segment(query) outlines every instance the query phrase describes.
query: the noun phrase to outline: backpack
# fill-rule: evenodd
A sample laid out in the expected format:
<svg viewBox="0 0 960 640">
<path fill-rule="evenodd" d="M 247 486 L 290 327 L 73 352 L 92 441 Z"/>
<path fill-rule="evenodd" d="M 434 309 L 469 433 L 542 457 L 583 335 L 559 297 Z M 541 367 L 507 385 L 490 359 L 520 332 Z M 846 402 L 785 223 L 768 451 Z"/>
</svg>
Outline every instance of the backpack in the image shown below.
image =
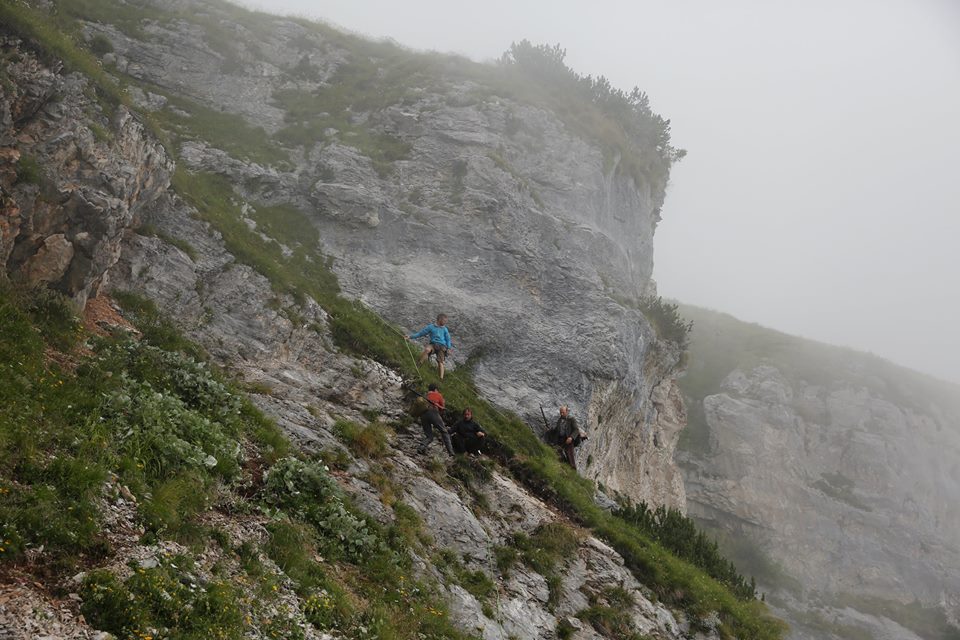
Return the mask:
<svg viewBox="0 0 960 640">
<path fill-rule="evenodd" d="M 416 418 L 420 417 L 430 409 L 432 405 L 424 398 L 420 396 L 417 396 L 410 405 L 408 411 L 410 415 Z"/>
</svg>

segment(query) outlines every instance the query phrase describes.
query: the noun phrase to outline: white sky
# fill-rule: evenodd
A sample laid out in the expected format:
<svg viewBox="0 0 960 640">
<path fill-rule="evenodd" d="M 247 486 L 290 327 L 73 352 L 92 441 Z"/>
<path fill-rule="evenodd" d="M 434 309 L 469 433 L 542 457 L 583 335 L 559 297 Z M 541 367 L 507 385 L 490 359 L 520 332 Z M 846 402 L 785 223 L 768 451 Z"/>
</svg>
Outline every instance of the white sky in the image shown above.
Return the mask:
<svg viewBox="0 0 960 640">
<path fill-rule="evenodd" d="M 460 0 L 256 0 L 243 3 L 264 10 L 319 18 L 362 34 L 391 38 L 414 48 L 462 53 L 479 60 L 497 58 L 515 39 L 562 45 L 568 52 L 567 63 L 580 73 L 603 74 L 621 88 L 642 87 L 659 113 L 673 121 L 674 143 L 690 152 L 675 168 L 656 242 L 656 277 L 662 295 L 713 308 L 784 331 L 868 351 L 960 383 L 960 0 L 671 0 L 493 0 L 465 2 Z"/>
</svg>

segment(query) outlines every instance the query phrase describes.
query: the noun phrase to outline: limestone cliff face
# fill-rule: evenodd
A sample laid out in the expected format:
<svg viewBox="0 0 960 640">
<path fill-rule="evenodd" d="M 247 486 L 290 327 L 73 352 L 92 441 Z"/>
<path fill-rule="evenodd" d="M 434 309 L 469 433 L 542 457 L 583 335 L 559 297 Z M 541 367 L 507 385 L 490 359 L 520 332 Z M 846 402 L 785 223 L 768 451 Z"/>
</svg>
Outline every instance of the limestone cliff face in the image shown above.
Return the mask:
<svg viewBox="0 0 960 640">
<path fill-rule="evenodd" d="M 87 79 L 44 66 L 23 42 L 4 40 L 0 109 L 0 185 L 3 189 L 3 254 L 8 274 L 56 287 L 82 304 L 98 292 L 132 290 L 153 300 L 219 363 L 262 391 L 254 399 L 303 448 L 339 451 L 347 462 L 340 481 L 367 513 L 385 523 L 393 517 L 369 482 L 370 462 L 352 456 L 332 433 L 335 418 L 364 421 L 368 411 L 397 419 L 403 412 L 399 377 L 379 364 L 340 352 L 331 340 L 327 314 L 315 302 L 276 292 L 268 279 L 230 253 L 224 238 L 169 186 L 175 164 L 228 177 L 240 197 L 261 203 L 289 203 L 311 212 L 346 290 L 384 314 L 413 328 L 441 308 L 451 314 L 460 357 L 479 351 L 478 379 L 484 391 L 506 408 L 532 409 L 539 401 L 570 400 L 591 428 L 592 438 L 582 456 L 588 473 L 635 497 L 676 504 L 684 498 L 670 455 L 684 415 L 671 377 L 680 358 L 676 348 L 659 340 L 641 313 L 612 301 L 606 289 L 638 294 L 650 288 L 651 240 L 664 185 L 639 185 L 606 164 L 600 151 L 569 132 L 549 112 L 498 98 L 457 107 L 470 83 L 452 83 L 449 94 L 425 93 L 423 101 L 365 115 L 410 143 L 411 154 L 384 178 L 355 147 L 336 141 L 291 153 L 291 162 L 268 168 L 227 154 L 200 140 L 184 140 L 172 159 L 132 112 L 122 107 L 107 118 Z M 625 610 L 637 631 L 657 637 L 716 639 L 716 619 L 691 622 L 665 608 L 624 566 L 623 557 L 586 532 L 575 554 L 559 568 L 560 585 L 524 567 L 498 582 L 496 614 L 422 558 L 416 558 L 417 571 L 438 580 L 460 627 L 488 639 L 553 637 L 564 619 L 579 640 L 602 636 L 574 616 L 615 584 L 631 595 Z M 135 41 L 104 25 L 86 25 L 89 32 L 106 33 L 115 45 L 111 68 L 206 101 L 212 107 L 235 110 L 267 127 L 280 126 L 264 96 L 286 83 L 290 39 L 305 35 L 297 24 L 279 21 L 275 33 L 257 48 L 267 60 L 241 64 L 242 75 L 217 75 L 222 63 L 186 24 L 145 24 L 146 40 Z M 484 509 L 424 472 L 413 434 L 400 434 L 391 444 L 389 471 L 399 493 L 427 525 L 437 547 L 464 554 L 471 569 L 496 575 L 495 548 L 563 516 L 499 472 L 482 493 Z M 34 625 L 49 637 L 97 637 L 81 620 L 69 624 L 46 603 L 34 606 L 58 626 Z M 452 167 L 466 166 L 459 206 L 448 208 Z M 325 42 L 315 64 L 336 67 L 349 53 Z M 168 99 L 147 91 L 132 91 L 143 109 L 164 109 Z M 11 602 L 14 610 L 28 605 L 28 590 L 19 591 Z M 514 138 L 503 132 L 508 114 L 520 124 Z M 0 632 L 10 613 L 0 608 Z M 310 639 L 332 637 L 307 630 Z"/>
<path fill-rule="evenodd" d="M 2 214 L 0 221 L 0 259 L 13 277 L 46 284 L 73 298 L 81 308 L 91 294 L 96 294 L 104 274 L 119 258 L 121 237 L 141 207 L 158 197 L 168 186 L 173 164 L 157 140 L 145 134 L 143 124 L 123 107 L 110 118 L 102 115 L 85 79 L 79 74 L 61 75 L 40 64 L 34 56 L 20 56 L 18 43 L 12 39 L 0 39 L 0 53 L 3 57 L 5 83 L 0 100 L 0 191 Z"/>
<path fill-rule="evenodd" d="M 288 203 L 310 213 L 344 290 L 392 321 L 415 331 L 442 310 L 450 315 L 456 365 L 473 355 L 477 383 L 489 399 L 540 424 L 538 404 L 547 405 L 554 420 L 556 404 L 567 401 L 595 437 L 582 452 L 584 473 L 637 500 L 684 507 L 683 489 L 671 456 L 683 418 L 673 380 L 680 351 L 659 339 L 642 314 L 613 300 L 652 294 L 653 237 L 666 185 L 662 178 L 644 180 L 620 169 L 620 159 L 573 130 L 551 111 L 505 97 L 483 84 L 440 69 L 428 82 L 418 75 L 397 101 L 351 111 L 348 124 L 326 126 L 321 142 L 291 148 L 289 161 L 266 166 L 232 157 L 203 140 L 186 140 L 179 150 L 183 166 L 224 175 L 249 199 L 266 204 Z M 107 61 L 148 88 L 194 99 L 207 107 L 233 113 L 273 134 L 290 123 L 279 96 L 286 90 L 307 96 L 338 88 L 338 72 L 371 56 L 291 21 L 279 20 L 257 33 L 223 18 L 216 5 L 186 3 L 222 22 L 238 43 L 229 60 L 206 44 L 203 32 L 179 21 L 145 24 L 145 38 L 133 38 L 108 25 L 88 24 L 87 34 L 107 37 L 115 49 Z M 364 154 L 357 135 L 388 138 L 405 150 L 385 172 L 382 161 Z M 143 107 L 164 115 L 176 110 L 162 95 L 137 92 Z M 380 78 L 389 75 L 389 59 L 371 58 Z M 310 68 L 309 79 L 295 70 Z"/>
<path fill-rule="evenodd" d="M 678 454 L 685 473 L 689 515 L 756 547 L 751 566 L 742 569 L 759 573 L 762 588 L 769 590 L 799 638 L 845 638 L 858 631 L 876 638 L 949 638 L 942 616 L 955 622 L 960 608 L 960 505 L 960 418 L 957 413 L 956 388 L 857 354 L 780 335 L 768 344 L 798 343 L 797 350 L 784 346 L 766 353 L 769 364 L 734 369 L 700 400 L 709 440 L 706 446 Z M 910 626 L 905 610 L 927 608 L 928 627 Z M 698 340 L 696 329 L 691 357 L 717 354 Z M 711 320 L 703 317 L 703 330 L 723 334 Z M 753 327 L 754 344 L 763 343 L 760 328 Z M 705 366 L 722 367 L 718 361 Z"/>
</svg>

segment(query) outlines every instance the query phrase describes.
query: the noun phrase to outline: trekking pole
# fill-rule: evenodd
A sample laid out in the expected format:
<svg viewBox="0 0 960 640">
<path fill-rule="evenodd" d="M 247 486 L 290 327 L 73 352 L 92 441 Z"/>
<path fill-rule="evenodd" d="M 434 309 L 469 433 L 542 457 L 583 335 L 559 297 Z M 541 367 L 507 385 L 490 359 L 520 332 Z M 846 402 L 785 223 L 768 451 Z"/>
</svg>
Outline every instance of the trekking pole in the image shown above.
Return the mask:
<svg viewBox="0 0 960 640">
<path fill-rule="evenodd" d="M 545 426 L 546 431 L 550 431 L 549 421 L 548 421 L 543 407 L 541 403 L 540 406 L 540 410 Z"/>
</svg>

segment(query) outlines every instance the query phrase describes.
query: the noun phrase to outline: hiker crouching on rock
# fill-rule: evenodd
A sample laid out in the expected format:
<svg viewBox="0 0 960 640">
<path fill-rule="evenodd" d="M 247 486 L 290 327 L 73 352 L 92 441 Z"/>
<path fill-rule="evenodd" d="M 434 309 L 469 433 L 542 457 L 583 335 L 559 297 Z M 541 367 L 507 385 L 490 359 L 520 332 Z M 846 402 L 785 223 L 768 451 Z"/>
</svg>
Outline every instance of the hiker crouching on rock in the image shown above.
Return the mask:
<svg viewBox="0 0 960 640">
<path fill-rule="evenodd" d="M 575 449 L 587 436 L 579 429 L 576 419 L 569 415 L 569 407 L 564 405 L 559 408 L 559 416 L 555 428 L 556 432 L 557 444 L 561 447 L 565 461 L 576 471 Z"/>
<path fill-rule="evenodd" d="M 445 407 L 445 402 L 436 385 L 430 383 L 426 397 L 429 407 L 420 415 L 420 420 L 424 433 L 418 448 L 419 454 L 425 454 L 433 438 L 433 430 L 437 430 L 448 454 L 453 457 L 454 452 L 449 434 L 441 414 Z"/>
<path fill-rule="evenodd" d="M 434 354 L 437 360 L 440 380 L 444 378 L 445 360 L 448 351 L 453 348 L 449 331 L 446 326 L 447 316 L 441 313 L 437 317 L 436 322 L 429 324 L 420 331 L 409 336 L 407 340 L 413 340 L 428 335 L 430 340 L 420 356 L 419 363 L 423 364 L 430 355 Z"/>
<path fill-rule="evenodd" d="M 486 435 L 479 424 L 473 418 L 473 413 L 471 408 L 465 408 L 461 418 L 454 427 L 452 438 L 455 451 L 460 453 L 481 454 Z"/>
</svg>

